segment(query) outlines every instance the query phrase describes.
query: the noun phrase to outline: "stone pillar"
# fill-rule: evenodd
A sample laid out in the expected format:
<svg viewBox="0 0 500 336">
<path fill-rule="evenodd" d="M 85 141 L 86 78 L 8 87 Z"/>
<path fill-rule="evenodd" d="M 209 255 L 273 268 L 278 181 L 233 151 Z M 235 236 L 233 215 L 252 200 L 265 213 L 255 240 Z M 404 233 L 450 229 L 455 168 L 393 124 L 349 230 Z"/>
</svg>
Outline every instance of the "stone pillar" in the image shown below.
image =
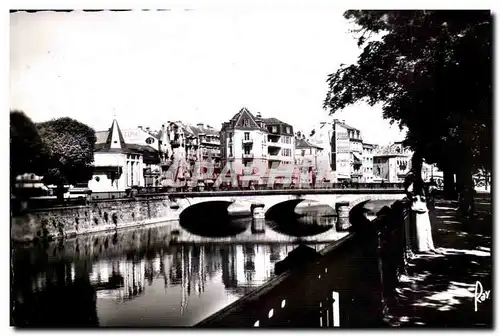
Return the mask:
<svg viewBox="0 0 500 336">
<path fill-rule="evenodd" d="M 265 233 L 265 219 L 263 218 L 254 218 L 252 221 L 251 227 L 251 231 L 254 235 L 255 234 Z"/>
<path fill-rule="evenodd" d="M 251 228 L 251 232 L 255 234 L 260 233 L 264 233 L 265 231 L 265 214 L 264 209 L 265 205 L 263 204 L 252 204 L 251 207 L 252 216 L 253 218 Z"/>
<path fill-rule="evenodd" d="M 351 225 L 349 221 L 349 202 L 338 202 L 340 203 L 336 203 L 335 207 L 337 214 L 337 220 L 336 227 L 337 231 L 344 231 L 348 230 Z"/>
<path fill-rule="evenodd" d="M 263 204 L 252 204 L 251 207 L 252 217 L 255 219 L 265 219 L 265 214 L 264 209 L 265 205 Z"/>
</svg>

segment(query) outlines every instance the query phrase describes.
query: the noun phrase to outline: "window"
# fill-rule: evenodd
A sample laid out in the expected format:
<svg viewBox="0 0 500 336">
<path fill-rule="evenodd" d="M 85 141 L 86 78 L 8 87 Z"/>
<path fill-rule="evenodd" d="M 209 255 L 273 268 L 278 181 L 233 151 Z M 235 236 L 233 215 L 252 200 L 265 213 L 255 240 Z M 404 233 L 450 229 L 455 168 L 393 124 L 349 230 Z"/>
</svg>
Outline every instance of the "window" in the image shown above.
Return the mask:
<svg viewBox="0 0 500 336">
<path fill-rule="evenodd" d="M 272 126 L 272 133 L 277 133 L 277 126 Z"/>
<path fill-rule="evenodd" d="M 301 152 L 301 156 L 305 156 L 305 150 L 302 150 Z"/>
<path fill-rule="evenodd" d="M 245 119 L 244 122 L 244 126 L 246 127 L 250 126 L 248 125 L 250 124 L 248 119 Z"/>
<path fill-rule="evenodd" d="M 288 125 L 286 128 L 286 133 L 289 134 L 291 133 L 290 127 Z"/>
<path fill-rule="evenodd" d="M 151 137 L 149 137 L 144 141 L 148 144 L 153 144 L 154 143 L 154 139 Z"/>
<path fill-rule="evenodd" d="M 250 148 L 246 147 L 245 146 L 244 153 L 245 154 L 250 154 Z"/>
<path fill-rule="evenodd" d="M 250 140 L 250 133 L 249 132 L 245 132 L 244 135 L 244 140 Z"/>
</svg>

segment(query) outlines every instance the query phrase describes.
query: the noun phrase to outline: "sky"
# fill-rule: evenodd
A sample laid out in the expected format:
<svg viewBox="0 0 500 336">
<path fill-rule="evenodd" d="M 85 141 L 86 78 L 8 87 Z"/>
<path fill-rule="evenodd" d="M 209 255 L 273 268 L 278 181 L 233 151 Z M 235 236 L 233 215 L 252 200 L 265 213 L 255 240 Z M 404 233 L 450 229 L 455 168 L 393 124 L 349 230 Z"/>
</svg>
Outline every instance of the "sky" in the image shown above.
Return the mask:
<svg viewBox="0 0 500 336">
<path fill-rule="evenodd" d="M 115 115 L 122 129 L 143 125 L 158 129 L 167 121 L 181 120 L 192 124 L 203 123 L 219 128 L 243 107 L 247 107 L 252 113 L 261 112 L 263 117 L 274 117 L 293 125 L 295 130 L 309 133 L 319 122 L 333 119 L 322 107 L 327 90 L 326 77 L 341 65 L 355 62 L 361 50 L 357 47 L 355 37 L 350 31 L 354 26 L 342 17 L 342 11 L 335 8 L 322 8 L 225 9 L 176 10 L 156 12 L 85 12 L 59 13 L 47 12 L 10 14 L 10 108 L 22 110 L 36 122 L 67 116 L 88 124 L 98 130 L 108 129 Z M 405 138 L 398 127 L 383 119 L 380 107 L 357 104 L 337 113 L 333 116 L 361 130 L 365 141 L 372 143 L 385 144 Z"/>
</svg>

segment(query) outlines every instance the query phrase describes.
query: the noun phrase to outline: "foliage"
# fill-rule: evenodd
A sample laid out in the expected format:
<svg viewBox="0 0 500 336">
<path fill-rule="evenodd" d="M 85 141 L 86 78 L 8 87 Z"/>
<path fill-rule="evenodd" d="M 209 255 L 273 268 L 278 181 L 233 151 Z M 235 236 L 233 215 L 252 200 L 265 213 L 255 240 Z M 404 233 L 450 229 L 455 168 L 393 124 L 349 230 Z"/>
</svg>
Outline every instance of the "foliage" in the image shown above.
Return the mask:
<svg viewBox="0 0 500 336">
<path fill-rule="evenodd" d="M 45 182 L 55 184 L 59 186 L 66 184 L 75 184 L 79 182 L 86 182 L 92 177 L 92 166 L 94 154 L 94 147 L 96 140 L 95 132 L 91 127 L 70 118 L 65 117 L 38 124 L 39 132 L 49 152 L 49 168 L 45 177 Z"/>
<path fill-rule="evenodd" d="M 14 181 L 17 176 L 26 173 L 33 173 L 39 175 L 43 175 L 46 171 L 47 152 L 43 142 L 35 125 L 30 118 L 20 111 L 10 111 L 10 169 L 11 181 Z"/>
<path fill-rule="evenodd" d="M 358 46 L 364 46 L 356 64 L 341 67 L 338 71 L 328 77 L 329 90 L 323 105 L 332 113 L 358 101 L 366 101 L 371 105 L 383 103 L 383 117 L 408 128 L 406 144 L 418 151 L 429 163 L 460 165 L 470 162 L 469 173 L 480 168 L 492 169 L 492 145 L 491 118 L 492 84 L 492 19 L 490 11 L 446 11 L 347 11 L 344 16 L 358 25 Z M 372 38 L 374 34 L 379 38 Z"/>
</svg>

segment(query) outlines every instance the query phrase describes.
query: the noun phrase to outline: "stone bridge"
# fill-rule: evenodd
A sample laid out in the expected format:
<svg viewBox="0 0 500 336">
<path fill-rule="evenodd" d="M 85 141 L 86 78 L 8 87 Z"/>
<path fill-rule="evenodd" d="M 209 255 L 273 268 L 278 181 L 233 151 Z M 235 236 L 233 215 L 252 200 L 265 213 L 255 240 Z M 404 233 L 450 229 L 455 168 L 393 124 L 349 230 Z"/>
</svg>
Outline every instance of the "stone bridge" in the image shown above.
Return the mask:
<svg viewBox="0 0 500 336">
<path fill-rule="evenodd" d="M 260 190 L 203 192 L 169 193 L 170 205 L 176 207 L 181 221 L 204 217 L 216 218 L 228 214 L 228 206 L 235 205 L 241 209 L 252 211 L 257 207 L 261 209 L 267 219 L 271 219 L 276 216 L 285 216 L 292 215 L 297 205 L 304 201 L 311 201 L 323 205 L 328 205 L 337 211 L 340 227 L 348 225 L 348 217 L 350 212 L 356 205 L 373 200 L 401 200 L 405 195 L 404 190 L 400 189 L 309 189 L 305 190 L 297 189 L 290 190 Z"/>
<path fill-rule="evenodd" d="M 130 198 L 94 201 L 86 205 L 80 206 L 39 209 L 12 217 L 11 236 L 15 241 L 31 241 L 44 235 L 52 237 L 68 237 L 102 231 L 111 231 L 166 222 L 180 241 L 197 241 L 202 238 L 211 237 L 217 241 L 230 242 L 241 236 L 241 241 L 254 239 L 274 241 L 283 241 L 288 236 L 302 237 L 309 236 L 319 240 L 331 241 L 338 238 L 335 234 L 345 231 L 350 226 L 349 217 L 356 212 L 350 211 L 356 206 L 370 200 L 385 200 L 389 201 L 401 199 L 406 195 L 402 189 L 390 188 L 371 189 L 305 189 L 185 192 L 145 194 Z M 318 204 L 330 206 L 333 211 L 324 211 L 320 208 L 317 216 L 311 216 L 295 207 L 304 201 L 310 201 L 313 206 Z M 275 231 L 262 235 L 268 226 Z M 234 210 L 242 213 L 243 217 L 234 216 Z M 329 230 L 335 225 L 336 230 Z M 254 218 L 249 221 L 251 213 Z"/>
</svg>

